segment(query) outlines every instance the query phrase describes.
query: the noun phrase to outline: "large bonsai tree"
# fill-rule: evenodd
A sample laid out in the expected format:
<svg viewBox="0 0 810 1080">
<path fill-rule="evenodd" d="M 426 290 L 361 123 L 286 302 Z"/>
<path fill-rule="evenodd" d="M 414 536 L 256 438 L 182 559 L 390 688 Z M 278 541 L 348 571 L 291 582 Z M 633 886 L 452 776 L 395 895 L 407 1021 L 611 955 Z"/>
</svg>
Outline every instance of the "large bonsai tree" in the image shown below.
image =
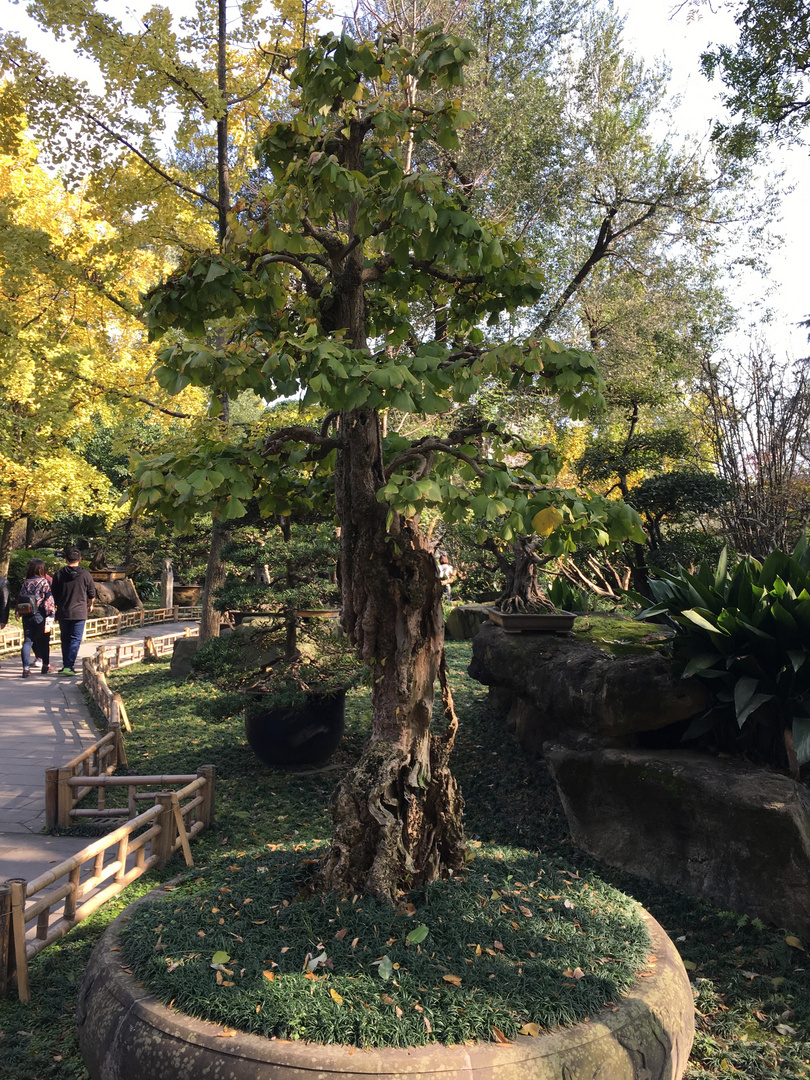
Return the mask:
<svg viewBox="0 0 810 1080">
<path fill-rule="evenodd" d="M 443 672 L 442 589 L 418 521 L 425 507 L 438 507 L 449 522 L 473 513 L 498 526 L 505 539 L 531 531 L 539 513 L 556 508 L 548 543 L 565 549 L 575 534 L 603 543 L 631 535 L 638 519 L 622 504 L 584 500 L 554 487 L 555 460 L 548 448 L 532 449 L 464 407 L 490 379 L 517 387 L 538 382 L 577 418 L 600 400 L 600 379 L 592 355 L 543 339 L 517 340 L 520 310 L 541 295 L 541 279 L 495 229 L 477 221 L 456 181 L 425 166 L 431 145 L 454 148 L 459 128 L 471 121 L 453 97 L 473 48 L 469 41 L 431 29 L 418 33 L 413 51 L 383 34 L 371 44 L 330 36 L 299 53 L 291 78 L 294 94 L 290 119 L 270 125 L 257 150 L 267 179 L 256 198 L 233 212 L 225 252 L 195 259 L 150 295 L 148 319 L 154 335 L 166 335 L 159 380 L 172 391 L 193 383 L 233 397 L 248 388 L 268 400 L 291 394 L 323 409 L 323 423 L 284 426 L 256 442 L 211 441 L 191 455 L 143 462 L 137 467 L 138 504 L 162 509 L 176 525 L 207 504 L 225 521 L 242 516 L 246 496 L 256 495 L 265 513 L 288 513 L 293 506 L 289 473 L 309 472 L 315 485 L 331 474 L 339 530 L 343 625 L 373 673 L 373 724 L 370 744 L 333 797 L 334 837 L 323 871 L 326 887 L 388 896 L 464 864 L 463 802 L 448 765 L 456 724 Z M 448 723 L 440 734 L 431 733 L 434 686 L 440 680 Z M 408 414 L 422 420 L 414 438 L 400 434 Z"/>
</svg>

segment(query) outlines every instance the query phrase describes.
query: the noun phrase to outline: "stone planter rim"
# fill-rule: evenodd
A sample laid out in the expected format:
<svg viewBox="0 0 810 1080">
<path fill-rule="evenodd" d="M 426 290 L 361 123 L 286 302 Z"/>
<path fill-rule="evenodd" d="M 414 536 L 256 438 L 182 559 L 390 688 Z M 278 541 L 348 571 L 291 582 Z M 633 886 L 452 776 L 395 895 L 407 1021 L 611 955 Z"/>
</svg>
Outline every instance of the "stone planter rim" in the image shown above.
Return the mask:
<svg viewBox="0 0 810 1080">
<path fill-rule="evenodd" d="M 564 612 L 558 612 L 550 613 L 546 612 L 504 613 L 493 607 L 489 607 L 488 614 L 490 620 L 508 633 L 520 632 L 553 633 L 566 632 L 572 630 L 577 617 L 576 613 Z"/>
<path fill-rule="evenodd" d="M 485 1043 L 449 1046 L 438 1044 L 407 1048 L 361 1048 L 272 1039 L 241 1032 L 223 1039 L 224 1026 L 192 1018 L 161 1003 L 125 969 L 116 935 L 132 909 L 148 897 L 142 897 L 118 916 L 99 940 L 81 986 L 77 1008 L 80 1048 L 93 1080 L 151 1078 L 152 1072 L 137 1072 L 138 1047 L 149 1047 L 153 1054 L 172 1062 L 170 1076 L 186 1080 L 202 1075 L 248 1080 L 305 1080 L 317 1075 L 320 1080 L 339 1075 L 344 1080 L 378 1077 L 382 1080 L 424 1080 L 438 1076 L 445 1080 L 547 1080 L 564 1074 L 557 1060 L 577 1062 L 590 1044 L 603 1039 L 606 1048 L 618 1048 L 624 1070 L 609 1074 L 617 1080 L 680 1080 L 686 1068 L 694 1034 L 693 999 L 689 980 L 677 951 L 656 919 L 644 912 L 652 940 L 652 954 L 658 958 L 649 977 L 638 976 L 626 996 L 580 1023 L 542 1033 L 539 1037 L 517 1036 L 511 1044 Z M 113 1043 L 118 1051 L 115 1063 L 104 1059 L 96 1071 L 89 1060 L 87 1000 L 100 978 L 104 980 L 98 994 L 119 1004 L 125 1020 L 117 1020 Z M 650 1046 L 644 1048 L 632 1040 L 622 1043 L 621 1034 L 651 1014 L 659 1033 L 650 1032 Z M 637 1073 L 634 1063 L 660 1051 L 662 1033 L 672 1044 L 663 1071 Z M 181 1044 L 189 1048 L 192 1059 L 186 1072 L 179 1066 Z M 125 1029 L 132 1033 L 130 1043 L 117 1046 Z M 223 1065 L 212 1067 L 213 1056 Z"/>
</svg>

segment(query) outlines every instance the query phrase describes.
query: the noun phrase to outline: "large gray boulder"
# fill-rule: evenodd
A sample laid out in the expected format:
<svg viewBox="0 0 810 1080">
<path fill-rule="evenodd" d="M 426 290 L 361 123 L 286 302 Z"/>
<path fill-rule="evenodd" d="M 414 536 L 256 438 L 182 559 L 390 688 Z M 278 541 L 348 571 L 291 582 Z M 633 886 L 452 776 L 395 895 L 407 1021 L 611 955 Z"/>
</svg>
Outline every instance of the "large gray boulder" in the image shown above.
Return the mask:
<svg viewBox="0 0 810 1080">
<path fill-rule="evenodd" d="M 132 580 L 128 578 L 120 578 L 111 580 L 95 582 L 97 601 L 102 604 L 112 608 L 117 612 L 139 609 L 143 607 Z"/>
<path fill-rule="evenodd" d="M 708 708 L 707 692 L 697 680 L 683 680 L 674 675 L 667 660 L 661 655 L 613 656 L 593 644 L 579 640 L 572 634 L 509 634 L 493 624 L 485 624 L 473 640 L 473 657 L 468 670 L 471 677 L 496 690 L 496 699 L 502 708 L 509 707 L 508 722 L 526 753 L 541 753 L 544 741 L 575 741 L 582 735 L 606 739 L 620 739 L 636 732 L 657 729 L 698 714 Z"/>
<path fill-rule="evenodd" d="M 785 927 L 801 935 L 810 936 L 810 792 L 787 777 L 750 765 L 688 751 L 653 752 L 633 749 L 578 750 L 547 745 L 545 755 L 558 788 L 575 844 L 611 865 Z"/>
<path fill-rule="evenodd" d="M 181 637 L 174 642 L 172 656 L 170 664 L 170 672 L 173 678 L 185 678 L 191 673 L 191 663 L 195 654 L 200 647 L 200 637 Z"/>
<path fill-rule="evenodd" d="M 445 636 L 451 640 L 468 640 L 474 638 L 482 624 L 489 622 L 489 606 L 482 604 L 464 604 L 454 608 L 448 613 L 445 624 Z"/>
</svg>

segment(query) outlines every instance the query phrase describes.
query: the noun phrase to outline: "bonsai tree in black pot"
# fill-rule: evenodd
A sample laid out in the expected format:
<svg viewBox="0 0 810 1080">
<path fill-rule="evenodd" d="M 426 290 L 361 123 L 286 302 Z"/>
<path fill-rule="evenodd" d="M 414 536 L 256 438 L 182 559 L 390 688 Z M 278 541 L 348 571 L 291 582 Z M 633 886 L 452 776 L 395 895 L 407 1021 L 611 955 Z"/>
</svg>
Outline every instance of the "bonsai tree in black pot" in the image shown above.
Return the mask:
<svg viewBox="0 0 810 1080">
<path fill-rule="evenodd" d="M 338 540 L 331 522 L 299 520 L 289 515 L 278 518 L 273 526 L 253 525 L 240 529 L 222 553 L 230 569 L 215 605 L 222 610 L 238 613 L 234 632 L 208 642 L 194 658 L 194 671 L 216 672 L 220 681 L 247 693 L 246 732 L 251 749 L 265 762 L 274 766 L 313 764 L 330 757 L 341 741 L 345 720 L 345 691 L 360 679 L 361 666 L 338 626 L 339 598 L 336 569 Z"/>
</svg>

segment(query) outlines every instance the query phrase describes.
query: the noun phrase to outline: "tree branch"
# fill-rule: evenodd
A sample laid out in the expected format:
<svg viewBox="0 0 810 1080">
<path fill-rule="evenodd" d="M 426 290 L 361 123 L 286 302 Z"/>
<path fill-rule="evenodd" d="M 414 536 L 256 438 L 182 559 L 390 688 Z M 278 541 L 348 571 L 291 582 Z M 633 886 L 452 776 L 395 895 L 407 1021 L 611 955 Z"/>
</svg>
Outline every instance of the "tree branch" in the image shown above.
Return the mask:
<svg viewBox="0 0 810 1080">
<path fill-rule="evenodd" d="M 81 381 L 108 394 L 111 394 L 137 401 L 169 416 L 180 419 L 194 419 L 194 415 L 170 409 L 140 395 L 117 388 L 109 387 L 76 373 L 72 371 L 71 378 Z"/>
</svg>

